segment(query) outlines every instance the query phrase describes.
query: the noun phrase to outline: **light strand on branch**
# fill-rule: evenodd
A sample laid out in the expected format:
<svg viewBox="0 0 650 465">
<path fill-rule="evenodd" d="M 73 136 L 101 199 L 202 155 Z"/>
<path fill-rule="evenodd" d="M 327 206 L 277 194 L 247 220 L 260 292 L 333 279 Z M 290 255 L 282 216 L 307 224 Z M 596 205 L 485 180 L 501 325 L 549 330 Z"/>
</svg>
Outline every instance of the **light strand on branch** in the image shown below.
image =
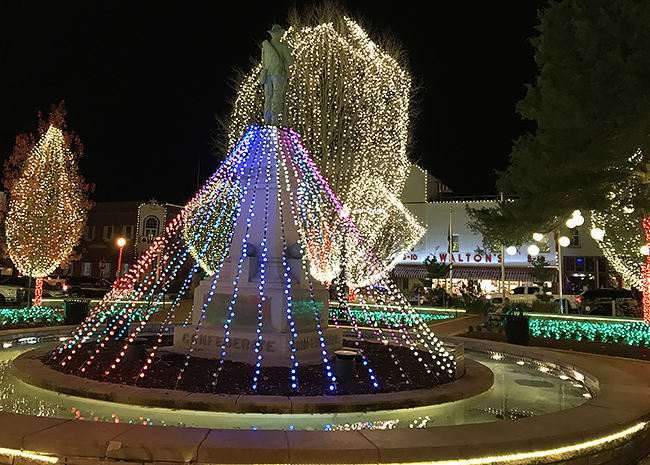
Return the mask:
<svg viewBox="0 0 650 465">
<path fill-rule="evenodd" d="M 411 89 L 411 77 L 388 53 L 372 41 L 359 25 L 347 17 L 340 24 L 324 23 L 314 27 L 290 28 L 285 37 L 294 58 L 290 73 L 286 96 L 288 113 L 283 121 L 301 135 L 318 168 L 377 258 L 389 270 L 417 243 L 426 230 L 398 201 L 411 166 L 406 153 L 409 128 L 409 101 Z M 251 122 L 261 121 L 262 90 L 258 82 L 259 64 L 244 77 L 239 87 L 229 127 L 230 147 L 234 147 Z"/>
</svg>

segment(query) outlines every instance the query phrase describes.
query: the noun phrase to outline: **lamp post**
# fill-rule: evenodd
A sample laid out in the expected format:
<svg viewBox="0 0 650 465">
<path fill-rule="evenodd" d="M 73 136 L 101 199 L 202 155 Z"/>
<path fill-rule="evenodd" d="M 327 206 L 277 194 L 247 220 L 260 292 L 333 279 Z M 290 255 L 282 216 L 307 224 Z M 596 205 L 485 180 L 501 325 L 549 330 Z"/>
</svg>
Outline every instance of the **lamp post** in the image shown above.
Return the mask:
<svg viewBox="0 0 650 465">
<path fill-rule="evenodd" d="M 506 254 L 512 256 L 516 254 L 518 250 L 516 246 L 510 246 L 506 248 L 502 245 L 501 273 L 502 289 L 502 302 L 505 302 L 506 295 L 505 276 L 505 260 Z"/>
<path fill-rule="evenodd" d="M 563 294 L 563 278 L 562 255 L 562 247 L 567 247 L 571 242 L 569 238 L 565 236 L 561 236 L 558 240 L 558 287 L 560 302 L 560 313 L 564 315 Z"/>
<path fill-rule="evenodd" d="M 121 277 L 121 265 L 122 259 L 123 247 L 125 246 L 126 242 L 125 238 L 121 237 L 117 240 L 117 244 L 119 247 L 119 255 L 117 269 L 117 277 Z"/>
</svg>

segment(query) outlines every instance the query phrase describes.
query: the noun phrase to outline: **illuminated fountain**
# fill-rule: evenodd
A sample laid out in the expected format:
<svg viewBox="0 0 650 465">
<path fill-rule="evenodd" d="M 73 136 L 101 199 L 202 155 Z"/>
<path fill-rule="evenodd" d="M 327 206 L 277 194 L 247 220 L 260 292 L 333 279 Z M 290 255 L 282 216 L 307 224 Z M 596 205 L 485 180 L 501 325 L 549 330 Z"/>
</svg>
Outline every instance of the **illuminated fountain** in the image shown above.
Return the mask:
<svg viewBox="0 0 650 465">
<path fill-rule="evenodd" d="M 200 370 L 211 370 L 210 383 L 203 381 L 206 392 L 218 392 L 230 362 L 243 363 L 250 372 L 249 386 L 236 392 L 271 393 L 264 385 L 264 367 L 285 367 L 289 391 L 283 395 L 306 395 L 301 382 L 301 366 L 322 372 L 319 393 L 337 394 L 340 384 L 333 366 L 334 352 L 343 347 L 342 329 L 328 326 L 328 296 L 338 297 L 339 311 L 353 327 L 355 338 L 346 343 L 361 364 L 359 375 L 368 381 L 369 392 L 389 391 L 375 373 L 378 367 L 369 354 L 375 353 L 369 343 L 385 352 L 405 389 L 411 389 L 409 377 L 424 374 L 428 386 L 456 379 L 455 361 L 387 277 L 359 233 L 345 208 L 341 205 L 309 157 L 296 131 L 272 126 L 251 126 L 228 158 L 185 209 L 174 219 L 139 262 L 56 352 L 51 363 L 56 369 L 83 376 L 99 372 L 109 381 L 113 373 L 120 373 L 157 304 L 174 281 L 182 281 L 181 290 L 158 332 L 158 337 L 134 373 L 132 365 L 128 375 L 120 374 L 120 381 L 142 386 L 160 356 L 170 357 L 169 351 L 185 354 L 175 375 L 175 387 L 182 389 L 182 380 L 196 363 L 203 363 Z M 185 291 L 201 268 L 209 276 L 195 289 L 191 321 L 175 329 L 173 348 L 161 349 L 163 338 Z M 372 330 L 364 335 L 346 303 L 349 289 L 356 289 L 363 313 Z M 379 308 L 402 315 L 406 325 L 397 325 L 373 312 Z M 419 369 L 407 369 L 404 350 L 411 364 L 415 359 Z"/>
</svg>

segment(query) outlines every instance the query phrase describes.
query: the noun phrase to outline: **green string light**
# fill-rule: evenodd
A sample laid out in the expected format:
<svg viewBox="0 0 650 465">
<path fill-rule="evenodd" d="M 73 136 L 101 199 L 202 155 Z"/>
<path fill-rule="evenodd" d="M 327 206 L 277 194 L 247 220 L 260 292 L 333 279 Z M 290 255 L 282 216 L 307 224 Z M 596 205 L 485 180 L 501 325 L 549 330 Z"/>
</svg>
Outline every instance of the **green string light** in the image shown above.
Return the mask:
<svg viewBox="0 0 650 465">
<path fill-rule="evenodd" d="M 40 306 L 30 306 L 32 307 L 20 308 L 0 309 L 0 326 L 6 326 L 32 323 L 53 324 L 61 322 L 64 320 L 64 313 L 63 309 L 52 308 Z"/>
<path fill-rule="evenodd" d="M 614 322 L 600 321 L 579 321 L 573 320 L 569 321 L 546 318 L 534 318 L 530 318 L 529 325 L 530 332 L 532 336 L 558 340 L 563 339 L 572 339 L 578 341 L 584 340 L 626 344 L 636 346 L 645 346 L 650 344 L 650 327 L 641 321 L 632 321 L 626 322 L 618 321 Z"/>
</svg>

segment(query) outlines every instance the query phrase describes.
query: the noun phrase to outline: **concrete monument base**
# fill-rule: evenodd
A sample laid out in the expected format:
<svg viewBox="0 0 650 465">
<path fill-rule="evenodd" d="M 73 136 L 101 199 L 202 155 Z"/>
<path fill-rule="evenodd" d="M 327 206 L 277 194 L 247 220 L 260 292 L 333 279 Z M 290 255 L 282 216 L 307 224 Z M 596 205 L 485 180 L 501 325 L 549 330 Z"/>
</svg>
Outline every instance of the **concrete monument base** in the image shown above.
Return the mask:
<svg viewBox="0 0 650 465">
<path fill-rule="evenodd" d="M 288 342 L 293 339 L 297 361 L 302 364 L 320 364 L 323 359 L 321 343 L 319 333 L 315 332 L 300 332 L 294 339 L 291 333 L 269 332 L 263 332 L 263 338 L 260 342 L 260 348 L 259 352 L 262 356 L 261 362 L 263 366 L 291 366 L 293 363 L 291 359 L 291 346 Z M 224 339 L 224 329 L 214 326 L 202 326 L 199 332 L 195 334 L 196 327 L 192 325 L 175 328 L 173 350 L 185 352 L 193 346 L 193 356 L 208 358 L 222 358 L 221 349 Z M 230 332 L 229 340 L 225 343 L 226 353 L 225 360 L 253 363 L 257 362 L 256 343 L 258 336 L 255 329 L 249 330 L 238 329 Z M 337 328 L 328 328 L 323 331 L 324 341 L 331 359 L 334 351 L 342 347 L 343 339 L 342 330 Z"/>
</svg>

